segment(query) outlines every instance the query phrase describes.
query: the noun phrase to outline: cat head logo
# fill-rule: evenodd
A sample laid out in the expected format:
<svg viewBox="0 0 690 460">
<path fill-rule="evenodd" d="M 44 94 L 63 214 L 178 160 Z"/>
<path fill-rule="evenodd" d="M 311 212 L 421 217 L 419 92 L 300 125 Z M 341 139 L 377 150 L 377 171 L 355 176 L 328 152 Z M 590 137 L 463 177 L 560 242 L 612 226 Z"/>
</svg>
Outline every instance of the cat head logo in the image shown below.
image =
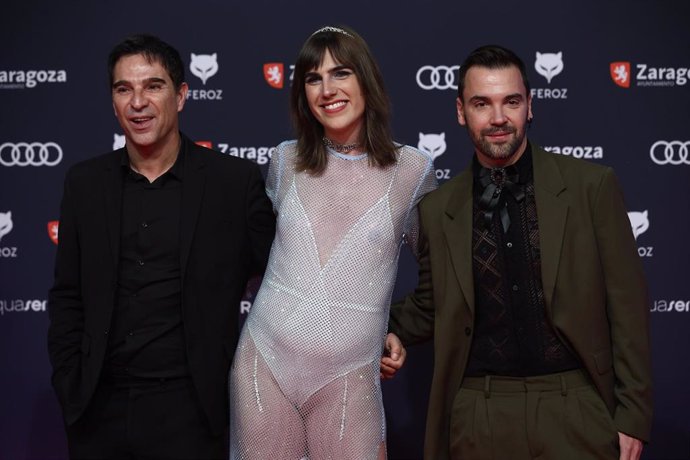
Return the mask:
<svg viewBox="0 0 690 460">
<path fill-rule="evenodd" d="M 218 72 L 217 53 L 209 54 L 196 54 L 192 53 L 191 56 L 190 70 L 192 74 L 201 79 L 203 84 L 205 85 L 207 80 Z"/>
<path fill-rule="evenodd" d="M 419 135 L 418 149 L 429 153 L 433 159 L 435 159 L 443 154 L 446 150 L 445 132 L 438 134 L 425 134 L 420 132 Z"/>
<path fill-rule="evenodd" d="M 58 241 L 59 221 L 55 220 L 57 221 L 50 221 L 47 223 L 47 227 L 48 235 L 52 242 L 57 245 Z"/>
<path fill-rule="evenodd" d="M 634 237 L 637 239 L 639 235 L 647 231 L 649 227 L 648 211 L 646 210 L 642 212 L 628 212 L 628 216 L 630 221 Z"/>
<path fill-rule="evenodd" d="M 278 89 L 282 89 L 284 84 L 284 67 L 283 63 L 265 63 L 263 66 L 263 70 L 265 81 L 272 87 Z"/>
<path fill-rule="evenodd" d="M 536 52 L 535 70 L 541 75 L 545 77 L 550 85 L 552 78 L 560 74 L 563 70 L 564 66 L 562 58 L 562 52 L 554 53 L 544 53 Z"/>
<path fill-rule="evenodd" d="M 112 148 L 113 150 L 117 150 L 125 146 L 126 141 L 125 140 L 125 135 L 115 134 L 113 136 L 113 144 Z"/>
<path fill-rule="evenodd" d="M 630 88 L 630 62 L 619 61 L 610 63 L 610 75 L 614 83 L 619 86 L 625 88 Z"/>
<path fill-rule="evenodd" d="M 13 223 L 12 219 L 11 211 L 5 212 L 0 212 L 0 242 L 4 236 L 11 232 L 13 228 Z"/>
</svg>

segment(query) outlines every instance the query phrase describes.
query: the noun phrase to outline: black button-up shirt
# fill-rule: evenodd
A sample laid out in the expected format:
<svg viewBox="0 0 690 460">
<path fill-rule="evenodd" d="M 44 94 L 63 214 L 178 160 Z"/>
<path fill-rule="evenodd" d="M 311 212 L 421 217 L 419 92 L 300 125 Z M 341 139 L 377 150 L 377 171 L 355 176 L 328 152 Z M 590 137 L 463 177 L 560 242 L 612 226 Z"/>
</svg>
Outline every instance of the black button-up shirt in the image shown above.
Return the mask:
<svg viewBox="0 0 690 460">
<path fill-rule="evenodd" d="M 123 180 L 120 253 L 117 296 L 107 353 L 106 374 L 116 377 L 152 378 L 174 378 L 188 375 L 182 317 L 179 227 L 183 178 L 184 146 L 183 142 L 175 163 L 169 170 L 152 182 L 131 168 L 127 154 L 123 154 L 122 162 Z"/>
</svg>

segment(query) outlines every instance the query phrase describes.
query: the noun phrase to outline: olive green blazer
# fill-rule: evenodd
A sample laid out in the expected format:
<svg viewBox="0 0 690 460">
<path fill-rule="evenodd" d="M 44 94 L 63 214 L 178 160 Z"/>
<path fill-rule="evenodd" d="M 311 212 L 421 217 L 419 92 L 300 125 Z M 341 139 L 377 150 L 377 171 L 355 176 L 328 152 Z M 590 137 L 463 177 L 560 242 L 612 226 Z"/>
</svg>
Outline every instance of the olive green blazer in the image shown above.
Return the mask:
<svg viewBox="0 0 690 460">
<path fill-rule="evenodd" d="M 532 143 L 534 180 L 540 237 L 542 278 L 547 316 L 558 334 L 579 358 L 609 409 L 618 431 L 646 441 L 649 437 L 652 411 L 650 358 L 648 324 L 649 310 L 645 279 L 619 186 L 611 168 L 546 152 Z M 425 197 L 419 207 L 421 221 L 419 283 L 416 291 L 391 309 L 390 331 L 399 335 L 405 346 L 434 338 L 434 367 L 425 438 L 425 458 L 436 460 L 448 458 L 453 399 L 461 384 L 473 335 L 475 302 L 472 263 L 472 172 L 470 167 Z"/>
</svg>

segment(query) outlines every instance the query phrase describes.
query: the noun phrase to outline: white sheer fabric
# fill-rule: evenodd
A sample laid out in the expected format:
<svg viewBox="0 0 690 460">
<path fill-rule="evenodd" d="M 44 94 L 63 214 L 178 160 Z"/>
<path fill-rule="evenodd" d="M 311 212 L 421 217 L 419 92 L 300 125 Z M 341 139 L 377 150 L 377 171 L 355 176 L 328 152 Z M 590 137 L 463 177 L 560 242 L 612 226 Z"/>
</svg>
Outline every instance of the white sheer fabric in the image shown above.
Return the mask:
<svg viewBox="0 0 690 460">
<path fill-rule="evenodd" d="M 387 326 L 390 299 L 395 280 L 400 246 L 405 239 L 414 250 L 416 246 L 417 224 L 416 203 L 437 184 L 432 162 L 428 155 L 408 146 L 401 147 L 396 165 L 383 169 L 370 166 L 366 155 L 345 155 L 329 150 L 329 163 L 323 175 L 315 176 L 294 171 L 296 142 L 283 142 L 272 157 L 267 182 L 267 190 L 278 218 L 276 235 L 266 273 L 241 335 L 230 378 L 231 430 L 231 459 L 375 459 L 385 455 L 385 423 L 378 370 Z"/>
</svg>

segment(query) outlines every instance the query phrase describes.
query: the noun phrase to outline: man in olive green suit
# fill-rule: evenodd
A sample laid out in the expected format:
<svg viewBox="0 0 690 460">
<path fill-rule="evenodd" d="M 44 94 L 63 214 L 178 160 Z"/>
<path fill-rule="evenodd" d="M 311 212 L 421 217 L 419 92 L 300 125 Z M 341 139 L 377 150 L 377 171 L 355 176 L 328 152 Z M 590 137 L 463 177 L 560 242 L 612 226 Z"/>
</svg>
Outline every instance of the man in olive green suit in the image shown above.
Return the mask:
<svg viewBox="0 0 690 460">
<path fill-rule="evenodd" d="M 420 204 L 421 231 L 419 284 L 414 293 L 392 308 L 390 326 L 406 346 L 434 337 L 435 363 L 426 428 L 425 459 L 637 459 L 649 437 L 652 411 L 646 286 L 620 189 L 611 168 L 545 152 L 527 139 L 525 130 L 532 118 L 530 90 L 523 62 L 512 52 L 496 45 L 476 49 L 459 69 L 458 122 L 467 128 L 476 150 L 471 167 L 426 197 Z"/>
</svg>

